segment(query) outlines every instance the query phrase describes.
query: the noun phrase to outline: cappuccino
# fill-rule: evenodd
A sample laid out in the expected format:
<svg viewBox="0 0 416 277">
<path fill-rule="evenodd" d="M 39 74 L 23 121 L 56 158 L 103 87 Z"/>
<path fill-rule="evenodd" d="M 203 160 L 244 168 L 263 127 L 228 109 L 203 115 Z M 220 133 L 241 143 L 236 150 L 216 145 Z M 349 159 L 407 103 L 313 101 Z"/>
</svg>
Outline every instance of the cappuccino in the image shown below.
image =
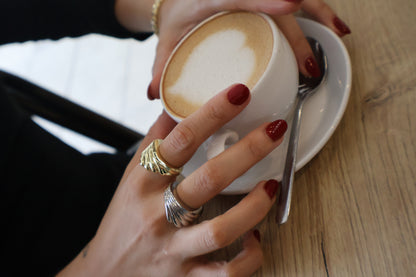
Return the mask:
<svg viewBox="0 0 416 277">
<path fill-rule="evenodd" d="M 185 39 L 174 52 L 167 64 L 162 79 L 161 86 L 162 96 L 166 110 L 180 118 L 185 118 L 199 108 L 216 94 L 234 83 L 242 83 L 252 89 L 263 75 L 269 63 L 273 50 L 273 33 L 269 24 L 261 15 L 245 12 L 235 12 L 222 14 L 203 24 L 189 35 Z"/>
</svg>

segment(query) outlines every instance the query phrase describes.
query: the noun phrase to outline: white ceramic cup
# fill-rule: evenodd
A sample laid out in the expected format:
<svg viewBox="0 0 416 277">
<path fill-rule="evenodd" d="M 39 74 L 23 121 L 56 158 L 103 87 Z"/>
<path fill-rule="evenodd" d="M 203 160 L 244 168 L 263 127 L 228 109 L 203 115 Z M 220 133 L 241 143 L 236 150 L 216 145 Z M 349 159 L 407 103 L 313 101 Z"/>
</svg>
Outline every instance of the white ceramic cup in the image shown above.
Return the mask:
<svg viewBox="0 0 416 277">
<path fill-rule="evenodd" d="M 273 46 L 270 60 L 263 74 L 251 90 L 251 100 L 247 107 L 237 116 L 206 141 L 201 146 L 190 161 L 184 166 L 183 175 L 186 177 L 202 165 L 208 160 L 223 152 L 226 148 L 235 143 L 241 138 L 264 122 L 270 122 L 279 119 L 286 119 L 294 104 L 298 85 L 298 69 L 296 60 L 293 52 L 287 40 L 270 17 L 264 14 L 257 14 L 264 18 L 270 27 L 273 35 Z M 249 192 L 259 181 L 277 177 L 277 169 L 273 167 L 273 161 L 279 158 L 272 152 L 270 155 L 258 163 L 246 173 L 238 178 L 221 193 L 226 194 L 237 194 Z M 163 83 L 167 67 L 178 49 L 187 43 L 187 39 L 195 33 L 203 25 L 212 20 L 216 20 L 216 18 L 227 13 L 222 12 L 207 19 L 201 23 L 192 30 L 182 39 L 174 50 L 165 67 L 161 80 L 160 93 L 163 106 L 166 111 L 175 121 L 180 122 L 183 118 L 179 117 L 171 112 L 167 108 L 164 98 L 164 92 Z M 194 68 L 203 72 L 205 68 Z M 218 45 L 223 43 L 219 38 Z M 228 85 L 233 85 L 234 81 Z"/>
</svg>

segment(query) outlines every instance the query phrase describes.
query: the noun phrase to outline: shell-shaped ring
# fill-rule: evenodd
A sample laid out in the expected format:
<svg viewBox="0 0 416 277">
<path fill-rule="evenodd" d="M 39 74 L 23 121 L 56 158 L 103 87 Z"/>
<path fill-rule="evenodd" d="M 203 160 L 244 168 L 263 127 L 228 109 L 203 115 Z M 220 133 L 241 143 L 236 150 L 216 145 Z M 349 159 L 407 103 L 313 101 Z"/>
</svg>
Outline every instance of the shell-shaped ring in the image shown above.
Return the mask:
<svg viewBox="0 0 416 277">
<path fill-rule="evenodd" d="M 166 216 L 168 222 L 174 224 L 178 228 L 184 227 L 190 225 L 199 218 L 203 210 L 203 206 L 202 206 L 195 210 L 188 210 L 182 206 L 176 198 L 174 194 L 175 186 L 173 182 L 166 189 L 164 193 L 164 201 Z"/>
<path fill-rule="evenodd" d="M 148 146 L 147 146 L 145 150 L 141 153 L 140 164 L 142 166 L 146 169 L 155 173 L 166 176 L 178 176 L 181 172 L 183 168 L 176 168 L 171 166 L 166 162 L 163 159 L 159 153 L 159 149 L 160 143 L 164 140 L 160 139 L 156 139 Z"/>
</svg>

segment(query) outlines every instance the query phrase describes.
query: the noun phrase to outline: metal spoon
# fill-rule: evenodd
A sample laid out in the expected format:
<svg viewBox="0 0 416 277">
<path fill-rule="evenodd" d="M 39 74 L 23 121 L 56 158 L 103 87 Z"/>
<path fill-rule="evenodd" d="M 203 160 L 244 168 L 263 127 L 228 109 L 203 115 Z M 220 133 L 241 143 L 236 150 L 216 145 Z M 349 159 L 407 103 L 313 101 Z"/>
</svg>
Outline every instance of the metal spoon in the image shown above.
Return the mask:
<svg viewBox="0 0 416 277">
<path fill-rule="evenodd" d="M 281 183 L 281 190 L 278 205 L 277 216 L 276 220 L 280 225 L 286 222 L 289 216 L 293 184 L 296 162 L 296 157 L 300 126 L 300 121 L 302 113 L 302 108 L 305 101 L 308 97 L 316 91 L 326 78 L 328 69 L 327 60 L 326 56 L 318 42 L 311 38 L 307 38 L 308 41 L 311 47 L 321 71 L 321 76 L 316 78 L 312 77 L 306 77 L 299 73 L 299 83 L 297 95 L 297 100 L 294 112 L 289 142 L 283 175 Z"/>
</svg>

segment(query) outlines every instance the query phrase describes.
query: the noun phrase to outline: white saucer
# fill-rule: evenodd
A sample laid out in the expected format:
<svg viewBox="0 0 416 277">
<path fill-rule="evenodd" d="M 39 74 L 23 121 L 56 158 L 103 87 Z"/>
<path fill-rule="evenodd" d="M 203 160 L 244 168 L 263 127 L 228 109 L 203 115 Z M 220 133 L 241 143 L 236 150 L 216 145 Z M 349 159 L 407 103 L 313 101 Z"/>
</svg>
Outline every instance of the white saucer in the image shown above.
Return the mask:
<svg viewBox="0 0 416 277">
<path fill-rule="evenodd" d="M 330 29 L 314 21 L 303 18 L 298 18 L 297 21 L 305 35 L 313 38 L 319 41 L 328 59 L 328 74 L 326 83 L 313 95 L 308 99 L 304 105 L 301 124 L 296 166 L 297 171 L 307 163 L 322 149 L 334 132 L 340 121 L 345 111 L 350 94 L 352 78 L 350 58 L 348 52 L 340 38 Z"/>
<path fill-rule="evenodd" d="M 302 18 L 297 18 L 298 22 L 305 35 L 316 39 L 321 45 L 328 58 L 328 75 L 326 81 L 317 92 L 308 98 L 304 105 L 303 109 L 296 165 L 296 170 L 300 169 L 314 157 L 319 152 L 329 139 L 338 125 L 344 113 L 349 97 L 351 86 L 351 65 L 348 53 L 341 39 L 330 29 L 314 21 Z M 290 130 L 288 130 L 283 143 L 267 157 L 257 164 L 240 178 L 237 179 L 221 193 L 224 194 L 240 194 L 249 192 L 256 184 L 258 181 L 271 178 L 275 178 L 281 180 L 283 173 L 288 141 Z M 197 152 L 191 160 L 184 168 L 183 175 L 187 176 L 206 161 L 200 158 L 203 156 Z M 248 175 L 253 180 L 248 184 L 246 180 Z M 291 119 L 288 119 L 288 125 L 291 126 Z"/>
</svg>

